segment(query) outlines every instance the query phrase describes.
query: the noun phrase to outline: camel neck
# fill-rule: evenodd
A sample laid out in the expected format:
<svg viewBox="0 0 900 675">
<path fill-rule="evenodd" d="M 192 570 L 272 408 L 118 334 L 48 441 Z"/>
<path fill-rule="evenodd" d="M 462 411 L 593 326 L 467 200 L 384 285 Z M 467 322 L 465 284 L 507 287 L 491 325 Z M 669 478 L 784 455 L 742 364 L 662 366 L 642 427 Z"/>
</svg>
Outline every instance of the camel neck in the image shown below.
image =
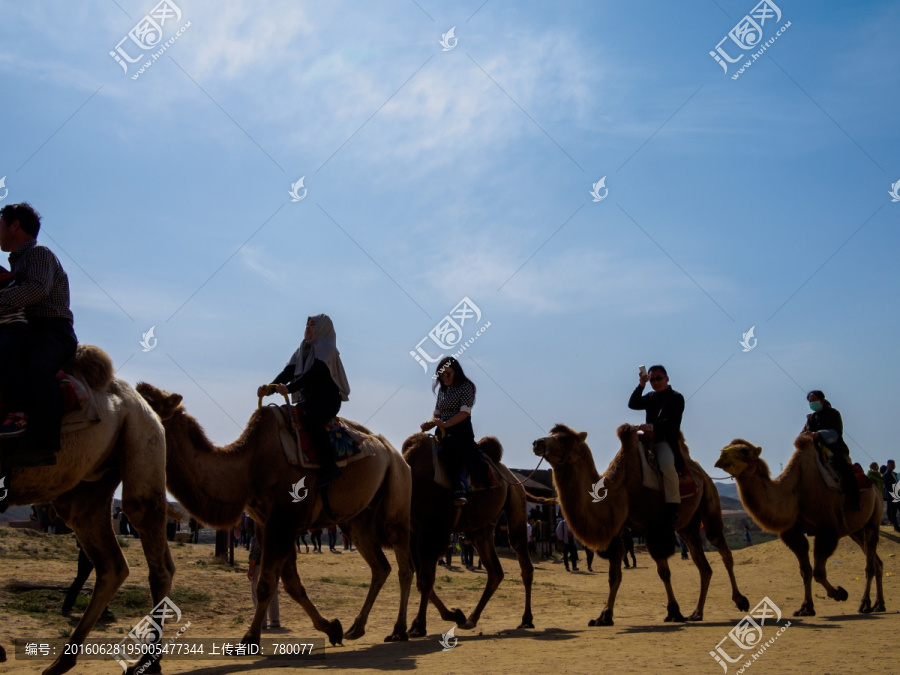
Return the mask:
<svg viewBox="0 0 900 675">
<path fill-rule="evenodd" d="M 192 416 L 181 413 L 165 421 L 167 460 L 167 487 L 192 514 L 209 525 L 223 527 L 231 525 L 239 519 L 250 496 L 250 471 L 252 455 L 246 432 L 235 442 L 224 448 L 217 447 L 209 441 L 202 428 Z"/>
<path fill-rule="evenodd" d="M 756 473 L 739 475 L 736 479 L 740 498 L 748 512 L 766 530 L 777 533 L 785 531 L 795 523 L 799 510 L 798 503 L 797 485 L 799 476 L 796 468 L 789 465 L 788 469 L 775 479 L 771 479 L 763 466 L 757 467 Z"/>
<path fill-rule="evenodd" d="M 605 550 L 624 524 L 624 518 L 619 516 L 627 511 L 621 506 L 628 503 L 623 468 L 615 458 L 603 478 L 604 486 L 595 490 L 595 486 L 601 478 L 587 445 L 583 456 L 576 464 L 565 464 L 554 470 L 554 479 L 564 515 L 570 529 L 582 544 L 595 550 Z M 594 501 L 593 493 L 603 497 L 600 501 Z"/>
</svg>

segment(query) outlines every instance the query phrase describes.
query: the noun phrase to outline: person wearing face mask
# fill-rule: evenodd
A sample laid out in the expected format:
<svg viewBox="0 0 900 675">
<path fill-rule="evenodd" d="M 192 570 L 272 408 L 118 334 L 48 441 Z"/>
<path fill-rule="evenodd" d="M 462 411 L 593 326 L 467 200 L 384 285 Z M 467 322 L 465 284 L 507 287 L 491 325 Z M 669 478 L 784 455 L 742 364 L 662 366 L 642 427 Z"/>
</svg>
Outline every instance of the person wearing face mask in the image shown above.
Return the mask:
<svg viewBox="0 0 900 675">
<path fill-rule="evenodd" d="M 271 385 L 263 385 L 258 388 L 258 396 L 262 397 L 276 393 L 283 395 L 291 394 L 293 403 L 302 409 L 301 425 L 318 451 L 320 462 L 319 485 L 325 485 L 341 475 L 325 425 L 338 414 L 342 402 L 349 400 L 350 389 L 336 343 L 336 333 L 331 319 L 325 313 L 308 318 L 304 339 L 283 370 L 276 376 Z"/>
<path fill-rule="evenodd" d="M 807 399 L 811 411 L 802 432 L 811 434 L 818 448 L 825 445 L 832 453 L 831 463 L 840 476 L 843 489 L 845 494 L 847 510 L 856 511 L 860 510 L 860 493 L 856 478 L 852 468 L 849 449 L 842 437 L 843 425 L 840 413 L 831 404 L 820 389 L 808 392 Z"/>
</svg>

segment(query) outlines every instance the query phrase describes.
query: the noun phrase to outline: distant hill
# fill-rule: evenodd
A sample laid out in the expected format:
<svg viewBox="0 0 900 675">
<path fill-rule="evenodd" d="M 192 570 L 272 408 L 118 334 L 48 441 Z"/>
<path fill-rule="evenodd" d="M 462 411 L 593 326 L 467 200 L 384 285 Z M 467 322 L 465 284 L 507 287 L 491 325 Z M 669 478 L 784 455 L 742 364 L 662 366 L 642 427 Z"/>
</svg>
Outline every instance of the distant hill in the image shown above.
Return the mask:
<svg viewBox="0 0 900 675">
<path fill-rule="evenodd" d="M 0 525 L 4 525 L 11 521 L 21 521 L 30 519 L 31 511 L 31 505 L 26 505 L 24 506 L 10 506 L 7 511 L 0 515 Z"/>
<path fill-rule="evenodd" d="M 732 481 L 726 482 L 718 482 L 714 481 L 714 483 L 721 497 L 724 496 L 737 498 L 738 493 L 736 483 Z"/>
<path fill-rule="evenodd" d="M 31 515 L 31 505 L 10 506 L 5 513 L 0 514 L 0 526 L 5 526 L 11 521 L 25 521 L 30 519 Z M 180 517 L 184 525 L 186 525 L 189 517 L 185 510 L 178 502 L 169 501 L 169 517 Z M 121 507 L 121 500 L 115 498 L 112 505 L 114 513 L 116 507 Z"/>
</svg>

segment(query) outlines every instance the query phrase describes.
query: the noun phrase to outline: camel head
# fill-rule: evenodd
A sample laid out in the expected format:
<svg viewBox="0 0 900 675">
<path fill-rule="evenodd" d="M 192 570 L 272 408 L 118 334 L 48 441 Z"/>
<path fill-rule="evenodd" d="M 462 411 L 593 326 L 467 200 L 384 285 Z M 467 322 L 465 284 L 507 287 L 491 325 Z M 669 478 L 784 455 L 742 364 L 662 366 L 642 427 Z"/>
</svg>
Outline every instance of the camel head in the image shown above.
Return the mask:
<svg viewBox="0 0 900 675">
<path fill-rule="evenodd" d="M 750 466 L 754 465 L 759 461 L 762 450 L 761 447 L 756 446 L 743 439 L 735 439 L 726 447 L 720 452 L 720 457 L 715 464 L 716 467 L 722 469 L 732 476 L 735 477 L 742 475 Z"/>
<path fill-rule="evenodd" d="M 164 421 L 170 419 L 180 407 L 183 411 L 183 406 L 181 406 L 182 396 L 176 393 L 171 394 L 154 386 L 144 382 L 139 382 L 135 388 L 138 393 L 143 397 L 158 416 Z"/>
<path fill-rule="evenodd" d="M 587 432 L 577 432 L 563 424 L 557 424 L 551 431 L 549 436 L 535 440 L 533 444 L 533 451 L 535 455 L 545 458 L 553 467 L 565 464 L 574 464 L 586 455 L 590 457 L 590 450 L 586 444 Z"/>
</svg>

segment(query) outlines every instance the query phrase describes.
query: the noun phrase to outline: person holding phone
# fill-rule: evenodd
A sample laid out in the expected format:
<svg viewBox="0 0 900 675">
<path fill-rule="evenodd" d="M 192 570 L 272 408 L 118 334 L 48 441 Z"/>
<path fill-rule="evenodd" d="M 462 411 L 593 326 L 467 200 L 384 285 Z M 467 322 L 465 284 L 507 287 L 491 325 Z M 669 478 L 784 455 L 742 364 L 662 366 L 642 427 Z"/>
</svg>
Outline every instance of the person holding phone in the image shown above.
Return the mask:
<svg viewBox="0 0 900 675">
<path fill-rule="evenodd" d="M 639 374 L 639 384 L 632 393 L 627 406 L 633 410 L 646 410 L 645 423 L 638 427 L 649 438 L 662 473 L 666 506 L 673 525 L 677 525 L 679 508 L 681 500 L 678 475 L 686 466 L 680 452 L 680 427 L 685 406 L 684 396 L 670 386 L 666 369 L 661 365 L 654 365 L 648 371 L 641 367 Z M 643 395 L 643 390 L 648 381 L 654 391 Z"/>
</svg>

